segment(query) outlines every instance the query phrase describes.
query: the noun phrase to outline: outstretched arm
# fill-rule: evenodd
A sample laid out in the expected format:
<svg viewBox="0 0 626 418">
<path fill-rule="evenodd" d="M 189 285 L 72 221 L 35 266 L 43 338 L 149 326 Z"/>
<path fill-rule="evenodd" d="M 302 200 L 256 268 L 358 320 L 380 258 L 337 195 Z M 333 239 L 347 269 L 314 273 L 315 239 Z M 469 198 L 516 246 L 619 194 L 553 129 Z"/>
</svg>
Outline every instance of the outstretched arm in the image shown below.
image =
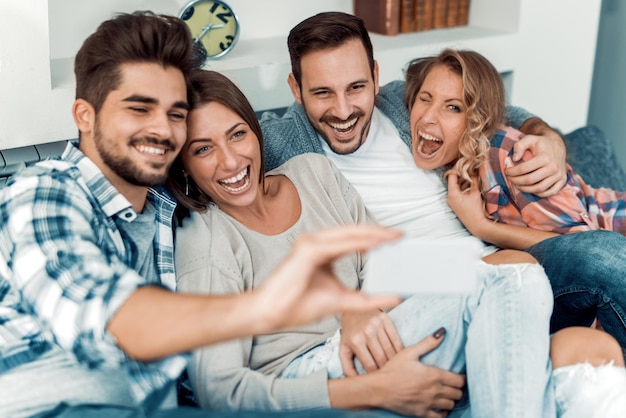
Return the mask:
<svg viewBox="0 0 626 418">
<path fill-rule="evenodd" d="M 382 306 L 395 306 L 400 300 L 396 297 L 373 297 L 354 290 L 350 290 L 341 285 L 332 272 L 331 263 L 337 258 L 355 251 L 366 251 L 382 243 L 398 238 L 401 233 L 376 226 L 348 225 L 305 235 L 298 239 L 293 250 L 258 290 L 235 296 L 208 296 L 185 294 L 174 294 L 163 289 L 149 286 L 138 289 L 130 296 L 113 317 L 108 326 L 108 330 L 117 340 L 119 345 L 132 357 L 148 361 L 225 340 L 269 332 L 277 329 L 306 324 L 333 313 L 356 310 L 370 310 Z"/>
<path fill-rule="evenodd" d="M 543 121 L 536 117 L 531 117 L 517 128 L 527 135 L 517 142 L 514 147 L 513 161 L 517 162 L 522 161 L 523 154 L 528 152 L 533 156 L 526 161 L 507 169 L 505 173 L 514 184 L 523 192 L 535 194 L 541 197 L 547 197 L 555 194 L 561 189 L 567 180 L 566 171 L 566 150 L 564 142 L 560 135 Z"/>
<path fill-rule="evenodd" d="M 559 235 L 555 233 L 541 231 L 529 227 L 517 226 L 495 222 L 487 217 L 483 209 L 484 203 L 478 187 L 478 181 L 476 177 L 471 187 L 462 191 L 459 185 L 457 175 L 451 174 L 448 178 L 448 195 L 447 202 L 467 229 L 478 238 L 502 248 L 523 250 L 545 239 Z"/>
</svg>

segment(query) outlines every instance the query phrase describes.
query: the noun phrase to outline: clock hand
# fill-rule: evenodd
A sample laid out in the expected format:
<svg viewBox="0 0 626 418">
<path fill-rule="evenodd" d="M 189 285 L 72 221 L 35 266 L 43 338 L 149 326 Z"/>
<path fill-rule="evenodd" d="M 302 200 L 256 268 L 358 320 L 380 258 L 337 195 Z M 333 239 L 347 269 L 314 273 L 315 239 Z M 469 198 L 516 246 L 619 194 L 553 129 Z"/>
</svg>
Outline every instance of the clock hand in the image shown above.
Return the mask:
<svg viewBox="0 0 626 418">
<path fill-rule="evenodd" d="M 223 28 L 224 27 L 223 23 L 222 25 L 218 25 L 210 24 L 206 26 L 205 26 L 201 32 L 194 40 L 196 42 L 200 41 L 210 30 L 215 29 Z"/>
</svg>

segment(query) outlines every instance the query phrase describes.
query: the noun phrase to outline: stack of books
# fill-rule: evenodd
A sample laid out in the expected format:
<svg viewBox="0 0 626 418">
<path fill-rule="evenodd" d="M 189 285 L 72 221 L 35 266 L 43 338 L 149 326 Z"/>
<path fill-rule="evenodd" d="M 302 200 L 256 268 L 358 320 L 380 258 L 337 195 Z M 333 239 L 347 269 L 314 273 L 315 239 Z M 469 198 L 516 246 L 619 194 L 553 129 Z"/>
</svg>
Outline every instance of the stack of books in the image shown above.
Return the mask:
<svg viewBox="0 0 626 418">
<path fill-rule="evenodd" d="M 354 0 L 354 14 L 363 19 L 368 31 L 392 36 L 401 33 L 413 32 L 467 25 L 469 12 L 470 0 Z"/>
</svg>

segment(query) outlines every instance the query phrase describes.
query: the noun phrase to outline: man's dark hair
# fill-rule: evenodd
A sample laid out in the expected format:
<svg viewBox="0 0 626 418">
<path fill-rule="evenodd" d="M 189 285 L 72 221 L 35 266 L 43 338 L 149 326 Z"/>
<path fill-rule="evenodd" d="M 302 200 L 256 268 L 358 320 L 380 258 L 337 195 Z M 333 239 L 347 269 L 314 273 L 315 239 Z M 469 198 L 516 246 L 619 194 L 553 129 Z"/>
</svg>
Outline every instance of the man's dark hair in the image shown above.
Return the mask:
<svg viewBox="0 0 626 418">
<path fill-rule="evenodd" d="M 165 68 L 170 67 L 178 68 L 186 78 L 192 69 L 200 65 L 200 59 L 188 28 L 184 22 L 177 17 L 165 15 L 158 15 L 148 11 L 140 11 L 131 14 L 123 13 L 100 24 L 96 31 L 86 39 L 76 55 L 74 68 L 76 81 L 76 99 L 84 99 L 90 103 L 98 113 L 109 93 L 118 87 L 121 80 L 121 65 L 128 63 L 157 63 Z"/>
<path fill-rule="evenodd" d="M 374 76 L 374 64 L 373 49 L 370 37 L 362 19 L 350 14 L 338 12 L 323 12 L 306 19 L 297 25 L 290 31 L 287 42 L 291 61 L 292 72 L 296 81 L 300 86 L 302 77 L 301 62 L 303 56 L 309 53 L 317 51 L 336 48 L 351 40 L 356 39 L 360 40 L 364 47 L 367 54 L 372 76 Z"/>
</svg>

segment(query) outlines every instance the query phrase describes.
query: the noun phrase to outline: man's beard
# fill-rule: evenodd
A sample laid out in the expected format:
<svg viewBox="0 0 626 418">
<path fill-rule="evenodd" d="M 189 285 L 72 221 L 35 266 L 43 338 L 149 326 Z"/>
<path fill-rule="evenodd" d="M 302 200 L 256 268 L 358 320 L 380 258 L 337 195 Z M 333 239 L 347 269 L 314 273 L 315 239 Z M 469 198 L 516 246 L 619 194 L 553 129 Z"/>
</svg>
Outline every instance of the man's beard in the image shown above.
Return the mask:
<svg viewBox="0 0 626 418">
<path fill-rule="evenodd" d="M 317 133 L 321 136 L 335 154 L 342 155 L 347 155 L 353 153 L 359 149 L 364 142 L 366 135 L 371 123 L 371 116 L 370 119 L 365 122 L 360 132 L 357 133 L 354 142 L 351 143 L 351 147 L 347 149 L 345 148 L 339 148 L 327 135 L 325 131 L 321 129 L 315 129 Z M 330 127 L 329 122 L 336 124 L 345 122 L 345 120 L 330 116 L 323 116 L 316 124 L 320 125 L 324 124 Z M 349 116 L 346 120 L 349 120 L 355 118 L 361 118 L 366 115 L 360 111 L 359 112 L 355 112 Z M 308 119 L 310 124 L 315 128 L 315 125 L 312 121 L 306 109 L 305 103 L 303 101 L 302 106 Z"/>
<path fill-rule="evenodd" d="M 103 162 L 118 176 L 130 184 L 143 187 L 150 187 L 164 184 L 167 178 L 170 164 L 161 172 L 147 172 L 141 169 L 137 163 L 127 156 L 116 155 L 114 148 L 109 146 L 114 141 L 105 138 L 97 123 L 94 138 L 96 148 Z M 171 152 L 175 152 L 175 145 L 169 140 L 158 140 L 152 137 L 145 137 L 141 138 L 131 138 L 129 145 L 138 144 L 151 144 L 164 146 Z M 155 163 L 152 167 L 156 170 L 162 168 L 163 164 L 159 163 Z"/>
<path fill-rule="evenodd" d="M 336 154 L 343 155 L 348 155 L 353 153 L 357 151 L 363 144 L 365 140 L 366 135 L 366 131 L 369 127 L 370 121 L 366 121 L 361 130 L 356 136 L 355 141 L 351 143 L 351 147 L 346 149 L 337 147 L 335 143 L 328 138 L 324 132 L 319 132 L 326 142 L 331 150 Z"/>
</svg>

